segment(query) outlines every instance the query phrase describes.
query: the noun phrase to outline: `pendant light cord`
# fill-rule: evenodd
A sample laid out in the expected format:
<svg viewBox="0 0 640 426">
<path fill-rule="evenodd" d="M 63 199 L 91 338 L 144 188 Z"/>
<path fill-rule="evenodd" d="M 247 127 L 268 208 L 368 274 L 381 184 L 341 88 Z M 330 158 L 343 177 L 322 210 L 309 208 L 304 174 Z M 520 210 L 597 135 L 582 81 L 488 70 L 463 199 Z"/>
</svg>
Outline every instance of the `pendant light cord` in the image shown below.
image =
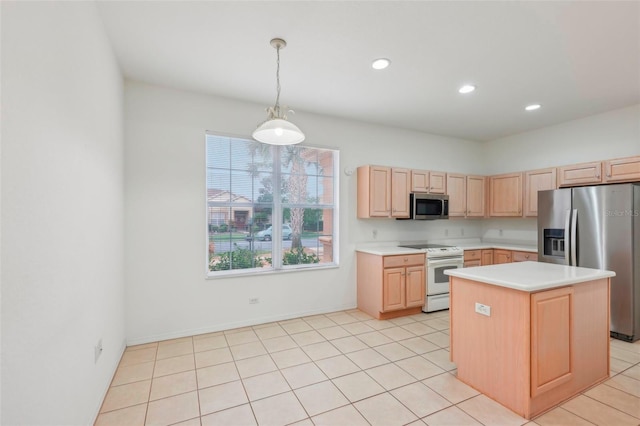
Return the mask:
<svg viewBox="0 0 640 426">
<path fill-rule="evenodd" d="M 280 50 L 279 44 L 276 48 L 277 54 L 277 69 L 276 73 L 277 83 L 277 95 L 275 105 L 275 112 L 277 117 L 280 117 L 280 111 L 279 100 L 281 88 L 279 76 L 280 72 L 280 58 L 279 54 Z"/>
</svg>

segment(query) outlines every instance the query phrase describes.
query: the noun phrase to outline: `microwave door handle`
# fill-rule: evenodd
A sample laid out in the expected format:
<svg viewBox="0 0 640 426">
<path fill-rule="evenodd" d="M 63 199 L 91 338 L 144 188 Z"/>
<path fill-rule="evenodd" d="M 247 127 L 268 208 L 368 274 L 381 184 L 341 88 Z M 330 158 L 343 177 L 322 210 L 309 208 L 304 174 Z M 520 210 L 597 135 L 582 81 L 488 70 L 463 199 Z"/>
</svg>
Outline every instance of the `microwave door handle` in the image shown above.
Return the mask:
<svg viewBox="0 0 640 426">
<path fill-rule="evenodd" d="M 578 266 L 577 263 L 577 218 L 578 210 L 574 209 L 572 214 L 571 235 L 571 247 L 572 266 Z"/>
<path fill-rule="evenodd" d="M 441 208 L 440 215 L 442 218 L 445 214 L 445 203 L 444 199 L 441 199 Z"/>
<path fill-rule="evenodd" d="M 564 246 L 565 260 L 565 265 L 571 265 L 570 260 L 570 250 L 571 246 L 570 241 L 570 235 L 571 229 L 570 231 L 571 217 L 571 211 L 569 208 L 566 212 L 565 221 L 564 236 L 564 240 L 565 248 Z"/>
</svg>

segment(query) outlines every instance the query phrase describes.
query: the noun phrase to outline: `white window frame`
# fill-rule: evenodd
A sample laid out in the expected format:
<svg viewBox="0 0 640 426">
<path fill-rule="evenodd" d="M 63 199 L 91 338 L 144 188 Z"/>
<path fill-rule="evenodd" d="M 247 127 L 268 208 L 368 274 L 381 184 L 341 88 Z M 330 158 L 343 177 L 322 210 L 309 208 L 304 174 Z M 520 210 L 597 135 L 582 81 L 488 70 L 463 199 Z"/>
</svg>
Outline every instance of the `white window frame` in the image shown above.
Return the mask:
<svg viewBox="0 0 640 426">
<path fill-rule="evenodd" d="M 258 268 L 236 269 L 220 271 L 209 271 L 209 208 L 206 178 L 208 164 L 207 159 L 207 136 L 227 138 L 253 142 L 251 138 L 206 131 L 205 138 L 205 210 L 206 218 L 205 237 L 206 249 L 205 254 L 206 279 L 226 278 L 236 276 L 258 275 L 295 272 L 303 270 L 314 270 L 335 268 L 339 267 L 339 216 L 340 162 L 340 152 L 338 148 L 315 146 L 303 144 L 297 146 L 306 148 L 333 151 L 333 204 L 296 204 L 282 203 L 281 197 L 274 195 L 273 200 L 271 221 L 273 234 L 271 239 L 272 261 L 271 268 Z M 332 242 L 332 262 L 291 265 L 282 265 L 283 250 L 282 239 L 282 227 L 278 225 L 282 223 L 283 204 L 288 208 L 295 207 L 332 208 L 333 213 Z M 281 177 L 282 173 L 279 153 L 280 147 L 276 147 L 277 153 L 273 159 L 273 188 L 280 188 Z M 259 203 L 254 202 L 254 206 Z"/>
</svg>

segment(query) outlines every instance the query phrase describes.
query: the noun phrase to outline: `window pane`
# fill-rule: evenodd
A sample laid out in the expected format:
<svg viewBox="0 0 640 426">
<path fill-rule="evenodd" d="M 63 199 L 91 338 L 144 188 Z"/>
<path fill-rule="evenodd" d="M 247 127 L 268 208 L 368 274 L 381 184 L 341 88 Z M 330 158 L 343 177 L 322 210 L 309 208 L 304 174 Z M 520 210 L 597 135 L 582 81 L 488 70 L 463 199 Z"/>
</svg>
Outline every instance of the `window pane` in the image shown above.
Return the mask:
<svg viewBox="0 0 640 426">
<path fill-rule="evenodd" d="M 283 211 L 283 218 L 290 217 L 291 237 L 291 242 L 283 241 L 283 253 L 282 257 L 283 267 L 294 265 L 322 263 L 330 263 L 334 261 L 333 256 L 333 237 L 332 233 L 333 215 L 333 209 L 299 208 L 285 209 Z M 300 219 L 295 217 L 302 213 L 302 224 L 298 225 Z"/>
<path fill-rule="evenodd" d="M 209 272 L 251 269 L 255 271 L 273 269 L 274 259 L 276 267 L 291 268 L 334 262 L 332 247 L 335 236 L 332 231 L 334 192 L 334 158 L 338 155 L 336 151 L 299 146 L 271 146 L 244 139 L 207 135 L 207 169 L 206 176 L 207 198 L 207 220 L 209 247 Z M 274 253 L 273 239 L 279 234 L 284 240 L 276 246 L 282 247 L 282 252 Z M 273 208 L 280 209 L 282 223 L 274 223 Z M 280 158 L 280 170 L 273 170 L 275 154 Z"/>
</svg>

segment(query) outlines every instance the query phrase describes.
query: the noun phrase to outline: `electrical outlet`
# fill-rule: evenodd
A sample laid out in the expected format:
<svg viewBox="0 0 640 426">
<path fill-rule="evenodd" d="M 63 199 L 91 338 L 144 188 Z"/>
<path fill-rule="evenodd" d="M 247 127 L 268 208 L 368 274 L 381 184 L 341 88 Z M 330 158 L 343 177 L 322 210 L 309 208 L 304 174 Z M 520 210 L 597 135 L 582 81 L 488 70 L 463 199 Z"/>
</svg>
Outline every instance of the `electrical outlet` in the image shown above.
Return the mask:
<svg viewBox="0 0 640 426">
<path fill-rule="evenodd" d="M 374 229 L 372 232 L 373 239 L 377 239 L 378 231 L 377 229 Z"/>
<path fill-rule="evenodd" d="M 249 298 L 249 304 L 258 304 L 259 302 L 259 298 L 255 297 L 251 297 L 253 298 Z"/>
<path fill-rule="evenodd" d="M 490 306 L 475 302 L 475 312 L 479 313 L 479 314 L 487 316 L 491 316 L 491 308 Z"/>
<path fill-rule="evenodd" d="M 499 236 L 503 236 L 503 230 L 501 229 L 499 229 Z"/>
<path fill-rule="evenodd" d="M 461 236 L 464 236 L 464 228 L 461 228 Z"/>
<path fill-rule="evenodd" d="M 445 229 L 445 234 L 444 232 L 445 236 L 447 236 L 449 235 L 449 230 L 447 229 Z"/>
<path fill-rule="evenodd" d="M 96 346 L 94 346 L 94 363 L 98 363 L 97 362 L 103 350 L 102 341 L 102 337 L 98 342 Z"/>
</svg>

